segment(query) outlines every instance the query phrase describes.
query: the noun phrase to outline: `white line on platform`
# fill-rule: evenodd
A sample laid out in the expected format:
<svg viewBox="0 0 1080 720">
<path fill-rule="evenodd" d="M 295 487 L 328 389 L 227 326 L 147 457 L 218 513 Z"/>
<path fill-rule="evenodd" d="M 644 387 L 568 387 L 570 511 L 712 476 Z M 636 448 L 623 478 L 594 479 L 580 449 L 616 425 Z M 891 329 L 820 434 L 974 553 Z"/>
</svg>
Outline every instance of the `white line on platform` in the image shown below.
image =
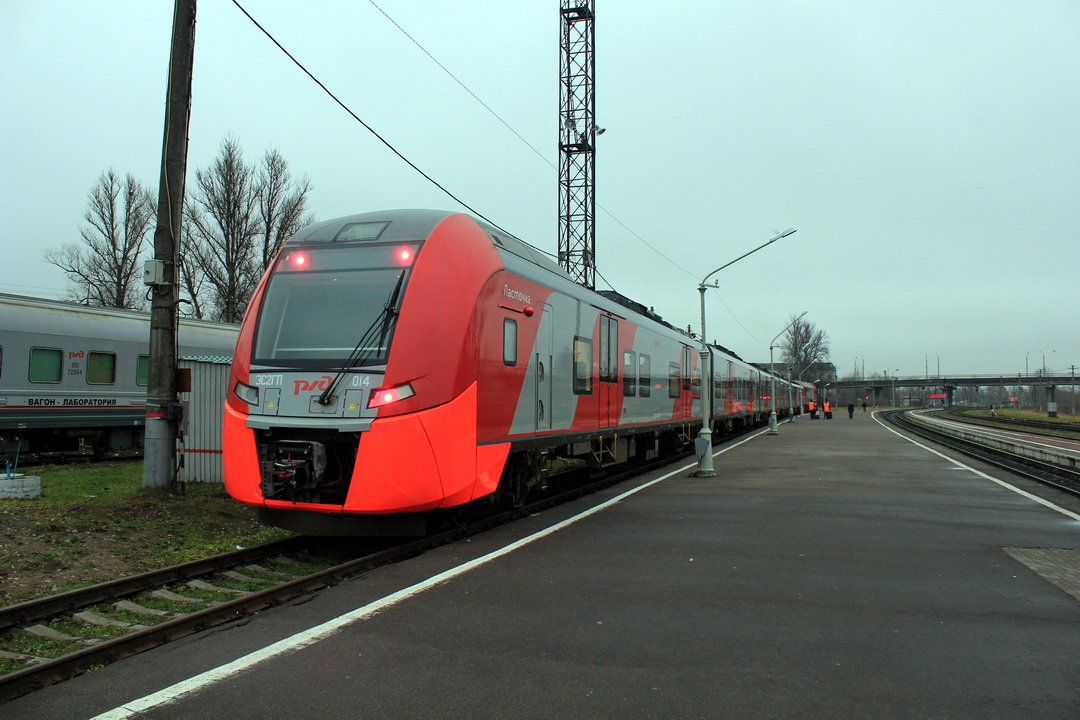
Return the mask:
<svg viewBox="0 0 1080 720">
<path fill-rule="evenodd" d="M 874 413 L 873 418 L 881 426 L 900 437 L 936 455 L 961 468 L 969 471 L 977 475 L 1060 513 L 1074 520 L 1080 521 L 1080 516 L 1049 501 L 1034 495 L 1003 481 L 965 464 L 911 438 L 886 425 L 882 420 L 878 418 L 878 414 Z"/>
<path fill-rule="evenodd" d="M 385 597 L 241 657 L 231 662 L 209 670 L 154 693 L 131 701 L 96 716 L 90 720 L 126 720 L 152 709 L 172 703 L 274 657 L 312 645 L 334 634 L 348 625 L 370 617 L 379 612 L 561 530 L 609 507 L 641 491 L 692 468 L 697 463 L 691 463 L 624 492 L 594 507 L 492 552 L 440 573 Z M 768 432 L 764 430 L 714 453 L 714 458 Z"/>
</svg>

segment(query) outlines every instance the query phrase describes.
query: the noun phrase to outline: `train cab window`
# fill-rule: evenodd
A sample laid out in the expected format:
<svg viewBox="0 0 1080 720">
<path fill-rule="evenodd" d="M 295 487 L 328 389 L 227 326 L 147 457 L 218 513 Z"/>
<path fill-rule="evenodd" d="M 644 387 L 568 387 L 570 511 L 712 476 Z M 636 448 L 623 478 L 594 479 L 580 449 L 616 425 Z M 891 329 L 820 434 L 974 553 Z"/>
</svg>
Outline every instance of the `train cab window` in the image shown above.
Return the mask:
<svg viewBox="0 0 1080 720">
<path fill-rule="evenodd" d="M 676 362 L 671 362 L 669 365 L 669 398 L 676 398 L 680 397 L 681 387 L 680 364 Z"/>
<path fill-rule="evenodd" d="M 518 331 L 516 319 L 511 318 L 504 318 L 503 331 L 503 356 L 504 364 L 508 366 L 515 366 L 517 363 L 517 341 Z"/>
<path fill-rule="evenodd" d="M 640 397 L 650 397 L 652 380 L 651 375 L 651 356 L 644 354 L 640 354 L 638 358 L 638 393 Z"/>
<path fill-rule="evenodd" d="M 687 391 L 691 390 L 691 375 L 690 371 L 691 367 L 691 352 L 689 348 L 683 348 L 682 375 L 682 389 Z"/>
<path fill-rule="evenodd" d="M 90 352 L 88 355 L 86 376 L 88 384 L 115 384 L 116 356 L 114 353 L 110 353 Z"/>
<path fill-rule="evenodd" d="M 140 386 L 148 386 L 149 363 L 149 359 L 148 355 L 139 355 L 137 359 L 136 376 L 136 384 Z"/>
<path fill-rule="evenodd" d="M 61 383 L 62 361 L 62 350 L 52 348 L 32 348 L 30 352 L 29 375 L 30 382 L 41 383 Z"/>
<path fill-rule="evenodd" d="M 592 341 L 576 335 L 573 346 L 573 394 L 592 394 Z"/>
<path fill-rule="evenodd" d="M 637 367 L 636 354 L 632 351 L 623 351 L 623 393 L 624 397 L 631 397 L 636 395 L 637 387 Z"/>
</svg>

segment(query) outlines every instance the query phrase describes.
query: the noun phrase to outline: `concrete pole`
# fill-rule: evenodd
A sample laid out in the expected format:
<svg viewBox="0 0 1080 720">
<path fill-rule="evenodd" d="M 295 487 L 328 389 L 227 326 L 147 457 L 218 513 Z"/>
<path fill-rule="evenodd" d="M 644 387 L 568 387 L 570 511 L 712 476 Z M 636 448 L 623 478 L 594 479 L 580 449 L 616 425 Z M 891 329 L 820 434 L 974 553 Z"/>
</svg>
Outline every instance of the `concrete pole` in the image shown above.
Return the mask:
<svg viewBox="0 0 1080 720">
<path fill-rule="evenodd" d="M 776 392 L 775 375 L 773 364 L 773 346 L 771 343 L 769 348 L 770 352 L 769 361 L 771 387 L 770 394 L 770 412 L 768 422 L 769 427 L 768 434 L 774 435 L 778 434 L 778 426 L 776 409 L 775 390 Z"/>
<path fill-rule="evenodd" d="M 154 237 L 155 261 L 162 266 L 162 276 L 150 284 L 152 295 L 145 442 L 144 487 L 167 488 L 172 479 L 180 404 L 177 400 L 176 353 L 177 303 L 179 296 L 178 251 L 182 220 L 195 33 L 196 0 L 175 0 L 165 119 L 157 221 Z"/>
<path fill-rule="evenodd" d="M 706 340 L 705 305 L 705 294 L 707 287 L 703 282 L 699 286 L 701 319 L 701 338 L 702 390 L 701 394 L 702 400 L 703 423 L 698 435 L 696 449 L 699 456 L 699 466 L 695 476 L 702 477 L 715 477 L 715 471 L 711 449 L 712 447 L 711 428 L 712 380 L 711 356 Z"/>
</svg>

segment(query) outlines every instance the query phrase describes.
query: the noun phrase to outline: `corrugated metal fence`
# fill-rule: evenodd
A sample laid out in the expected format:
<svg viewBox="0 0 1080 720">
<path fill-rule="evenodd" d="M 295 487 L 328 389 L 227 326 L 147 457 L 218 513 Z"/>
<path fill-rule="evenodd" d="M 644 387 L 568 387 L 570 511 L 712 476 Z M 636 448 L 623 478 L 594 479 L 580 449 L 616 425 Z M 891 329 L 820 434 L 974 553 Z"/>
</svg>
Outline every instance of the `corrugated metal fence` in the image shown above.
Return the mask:
<svg viewBox="0 0 1080 720">
<path fill-rule="evenodd" d="M 223 483 L 222 438 L 224 407 L 230 370 L 231 358 L 223 357 L 183 357 L 178 360 L 178 368 L 191 371 L 191 392 L 180 393 L 180 401 L 185 404 L 185 414 L 183 439 L 177 441 L 177 460 L 182 462 L 179 478 L 187 482 L 210 482 Z"/>
</svg>

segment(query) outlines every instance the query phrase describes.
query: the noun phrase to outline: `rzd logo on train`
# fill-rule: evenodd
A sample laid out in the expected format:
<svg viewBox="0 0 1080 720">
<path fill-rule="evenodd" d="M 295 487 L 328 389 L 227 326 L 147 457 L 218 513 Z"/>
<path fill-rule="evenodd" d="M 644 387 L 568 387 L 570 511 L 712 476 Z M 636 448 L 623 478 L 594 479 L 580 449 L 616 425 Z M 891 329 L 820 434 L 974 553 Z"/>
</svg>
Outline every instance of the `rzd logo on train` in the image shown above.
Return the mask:
<svg viewBox="0 0 1080 720">
<path fill-rule="evenodd" d="M 332 381 L 332 377 L 328 375 L 324 375 L 318 379 L 310 381 L 301 379 L 294 380 L 294 396 L 304 392 L 323 391 L 327 390 Z"/>
</svg>

